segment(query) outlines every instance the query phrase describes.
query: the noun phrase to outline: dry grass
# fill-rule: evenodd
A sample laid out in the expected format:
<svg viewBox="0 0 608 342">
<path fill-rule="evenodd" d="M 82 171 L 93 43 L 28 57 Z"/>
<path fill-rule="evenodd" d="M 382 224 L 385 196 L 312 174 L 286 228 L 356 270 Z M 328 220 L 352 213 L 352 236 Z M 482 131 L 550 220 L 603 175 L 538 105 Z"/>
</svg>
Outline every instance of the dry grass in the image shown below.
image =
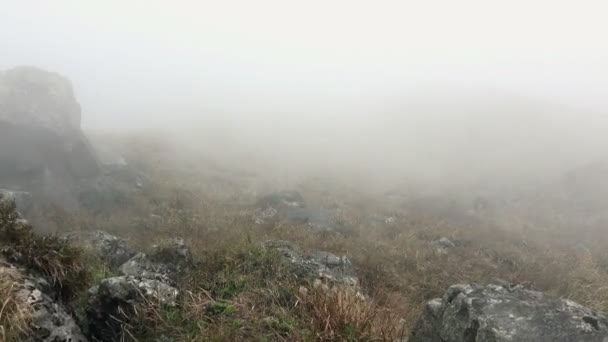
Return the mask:
<svg viewBox="0 0 608 342">
<path fill-rule="evenodd" d="M 133 340 L 145 341 L 147 337 L 164 335 L 182 341 L 270 340 L 275 341 L 350 340 L 394 340 L 407 335 L 415 323 L 425 302 L 442 294 L 449 285 L 466 282 L 487 283 L 500 279 L 568 298 L 600 311 L 608 311 L 608 256 L 605 240 L 584 241 L 585 248 L 579 248 L 581 231 L 563 223 L 544 204 L 532 205 L 524 212 L 519 208 L 506 208 L 473 218 L 441 209 L 435 210 L 427 200 L 417 204 L 413 198 L 407 206 L 386 202 L 385 198 L 360 192 L 333 184 L 304 182 L 291 185 L 303 194 L 309 205 L 335 209 L 336 221 L 351 228 L 343 233 L 319 233 L 298 225 L 279 224 L 260 228 L 253 223 L 250 204 L 256 200 L 253 190 L 268 189 L 263 179 L 257 180 L 260 185 L 251 185 L 251 179 L 232 179 L 234 184 L 217 190 L 205 164 L 186 164 L 175 159 L 170 150 L 138 140 L 128 155 L 152 182 L 131 198 L 131 207 L 102 216 L 87 213 L 61 220 L 74 225 L 104 230 L 128 238 L 140 250 L 167 238 L 183 237 L 192 248 L 199 267 L 180 282 L 181 295 L 177 307 L 166 307 L 150 301 L 136 308 L 137 317 L 125 323 L 126 335 Z M 323 250 L 348 256 L 353 262 L 360 280 L 363 297 L 349 289 L 324 289 L 308 285 L 305 295 L 274 255 L 261 252 L 258 243 L 269 239 L 292 240 L 306 249 Z M 445 253 L 439 253 L 432 241 L 441 237 L 447 237 L 460 243 Z M 62 279 L 62 271 L 41 259 L 51 277 Z M 601 238 L 601 227 L 583 232 Z M 394 218 L 389 224 L 383 220 L 387 215 Z M 70 264 L 69 259 L 61 260 L 62 264 Z"/>
<path fill-rule="evenodd" d="M 70 300 L 72 296 L 87 289 L 91 277 L 87 257 L 83 250 L 73 246 L 67 241 L 56 235 L 39 235 L 35 234 L 31 225 L 26 221 L 20 219 L 15 209 L 15 204 L 7 201 L 0 201 L 0 247 L 4 256 L 15 261 L 19 265 L 26 268 L 31 272 L 35 272 L 45 276 L 61 297 L 66 300 Z"/>
<path fill-rule="evenodd" d="M 0 260 L 0 341 L 11 341 L 16 340 L 21 336 L 27 335 L 30 331 L 29 323 L 31 319 L 31 306 L 26 302 L 24 298 L 17 296 L 18 284 L 22 280 L 20 274 L 17 270 L 6 267 L 2 265 L 2 260 Z"/>
<path fill-rule="evenodd" d="M 406 333 L 413 326 L 425 302 L 440 295 L 452 284 L 466 282 L 488 283 L 498 279 L 518 283 L 559 296 L 567 297 L 598 310 L 608 310 L 608 273 L 601 250 L 584 251 L 552 244 L 544 240 L 522 239 L 519 232 L 500 231 L 480 223 L 476 226 L 463 226 L 437 221 L 412 219 L 411 215 L 400 218 L 392 225 L 371 228 L 363 217 L 369 213 L 358 210 L 342 212 L 343 218 L 353 226 L 353 234 L 348 236 L 337 234 L 318 234 L 302 227 L 281 224 L 262 230 L 255 228 L 247 218 L 248 213 L 207 197 L 199 207 L 189 208 L 193 213 L 169 214 L 163 217 L 162 229 L 143 240 L 135 229 L 127 229 L 129 237 L 142 246 L 167 237 L 184 236 L 193 247 L 196 256 L 205 272 L 196 276 L 200 286 L 188 287 L 195 297 L 206 298 L 205 291 L 212 294 L 213 300 L 222 300 L 222 291 L 232 291 L 235 279 L 248 279 L 249 289 L 227 300 L 239 309 L 234 320 L 214 319 L 206 322 L 198 332 L 189 335 L 192 342 L 204 337 L 227 341 L 234 338 L 251 339 L 255 331 L 273 340 L 294 340 L 310 338 L 318 340 L 339 340 L 344 332 L 340 329 L 353 326 L 360 339 L 379 340 L 396 333 L 375 321 L 370 325 L 370 315 L 384 315 L 391 326 L 404 326 Z M 314 301 L 296 315 L 291 307 L 276 305 L 271 295 L 258 289 L 276 279 L 267 277 L 268 273 L 260 272 L 252 275 L 246 272 L 256 267 L 246 265 L 245 259 L 251 258 L 251 246 L 268 239 L 282 239 L 295 241 L 306 248 L 320 249 L 347 255 L 352 259 L 360 278 L 363 290 L 373 303 L 373 309 L 344 296 L 313 296 Z M 443 236 L 448 236 L 465 244 L 449 250 L 447 255 L 438 253 L 431 240 Z M 283 318 L 267 320 L 267 324 L 254 323 L 270 316 Z M 239 320 L 246 326 L 238 328 L 231 322 Z M 295 319 L 297 323 L 289 323 L 286 329 L 281 322 Z M 346 306 L 336 306 L 331 301 L 341 300 Z M 236 266 L 228 271 L 229 264 Z M 241 305 L 241 300 L 251 305 Z"/>
<path fill-rule="evenodd" d="M 345 287 L 336 287 L 328 288 L 325 284 L 316 283 L 311 290 L 301 286 L 299 293 L 299 298 L 301 303 L 303 319 L 308 320 L 310 325 L 314 328 L 316 339 L 324 341 L 388 341 L 403 340 L 405 331 L 399 317 L 396 312 L 376 304 L 370 299 L 361 294 L 358 289 Z"/>
<path fill-rule="evenodd" d="M 369 224 L 381 203 L 370 204 L 368 209 L 343 200 L 338 219 L 353 228 L 349 235 L 311 231 L 302 226 L 281 224 L 263 228 L 256 227 L 251 220 L 251 212 L 226 200 L 204 192 L 193 194 L 190 188 L 183 197 L 177 185 L 171 195 L 162 195 L 169 200 L 153 209 L 161 218 L 161 222 L 107 220 L 107 226 L 96 226 L 130 238 L 134 244 L 143 248 L 168 237 L 182 236 L 191 245 L 202 272 L 194 273 L 183 287 L 188 295 L 177 309 L 156 308 L 151 316 L 155 323 L 146 323 L 154 332 L 164 331 L 185 341 L 219 340 L 255 340 L 256 335 L 271 340 L 357 340 L 387 340 L 401 334 L 402 327 L 406 336 L 415 323 L 425 302 L 442 294 L 451 284 L 467 282 L 486 283 L 501 279 L 572 299 L 597 310 L 608 310 L 608 271 L 606 255 L 600 245 L 592 249 L 577 249 L 574 243 L 564 247 L 563 240 L 538 233 L 545 228 L 531 228 L 526 231 L 497 227 L 492 220 L 464 223 L 391 210 L 390 214 L 397 219 L 391 224 Z M 325 294 L 312 289 L 307 298 L 301 298 L 297 308 L 285 296 L 286 291 L 297 297 L 299 287 L 275 276 L 280 273 L 271 259 L 259 261 L 256 249 L 257 243 L 270 239 L 293 240 L 305 248 L 324 250 L 349 256 L 355 266 L 367 301 L 361 301 L 347 292 Z M 236 308 L 232 316 L 209 316 L 204 309 L 216 301 Z M 445 254 L 438 253 L 432 241 L 444 235 L 462 243 Z M 333 202 L 317 194 L 319 203 Z M 182 199 L 180 209 L 173 208 L 177 198 Z M 312 198 L 305 189 L 301 189 L 306 198 Z M 142 226 L 149 227 L 143 235 L 140 230 Z"/>
</svg>

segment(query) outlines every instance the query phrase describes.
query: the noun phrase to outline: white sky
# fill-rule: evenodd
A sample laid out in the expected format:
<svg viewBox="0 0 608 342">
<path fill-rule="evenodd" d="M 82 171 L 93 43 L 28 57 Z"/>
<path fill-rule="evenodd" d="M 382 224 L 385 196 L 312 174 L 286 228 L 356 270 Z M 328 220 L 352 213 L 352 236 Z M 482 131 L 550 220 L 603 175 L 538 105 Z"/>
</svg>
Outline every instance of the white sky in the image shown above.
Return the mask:
<svg viewBox="0 0 608 342">
<path fill-rule="evenodd" d="M 143 118 L 162 118 L 170 110 L 173 119 L 187 119 L 192 115 L 202 115 L 200 109 L 234 113 L 280 112 L 285 115 L 319 115 L 374 102 L 379 99 L 407 97 L 411 92 L 432 88 L 488 88 L 507 91 L 585 108 L 608 109 L 608 75 L 608 3 L 604 1 L 514 0 L 507 1 L 479 0 L 442 1 L 434 0 L 403 1 L 307 0 L 210 1 L 56 0 L 0 0 L 0 69 L 23 64 L 35 65 L 61 72 L 73 80 L 84 111 L 84 124 L 114 125 L 118 119 L 131 124 Z"/>
<path fill-rule="evenodd" d="M 580 0 L 459 0 L 375 1 L 337 0 L 202 0 L 198 1 L 120 0 L 0 0 L 0 70 L 19 65 L 34 65 L 62 73 L 73 81 L 78 99 L 82 103 L 84 128 L 130 129 L 154 126 L 175 128 L 194 149 L 205 146 L 225 159 L 231 153 L 239 166 L 248 158 L 266 171 L 260 160 L 273 160 L 286 175 L 307 166 L 334 170 L 343 178 L 345 170 L 387 179 L 392 172 L 395 180 L 405 176 L 452 181 L 458 174 L 492 182 L 501 174 L 510 179 L 519 175 L 545 177 L 550 169 L 555 175 L 576 165 L 608 157 L 608 19 L 608 2 Z"/>
</svg>

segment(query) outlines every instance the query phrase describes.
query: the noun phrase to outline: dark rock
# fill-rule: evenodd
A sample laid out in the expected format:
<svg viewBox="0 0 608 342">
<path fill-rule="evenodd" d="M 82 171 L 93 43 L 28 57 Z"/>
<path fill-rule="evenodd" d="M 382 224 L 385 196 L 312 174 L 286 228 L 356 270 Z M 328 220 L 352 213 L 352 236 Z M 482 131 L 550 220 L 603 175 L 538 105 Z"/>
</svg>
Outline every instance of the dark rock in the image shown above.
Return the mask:
<svg viewBox="0 0 608 342">
<path fill-rule="evenodd" d="M 154 247 L 150 254 L 138 253 L 118 268 L 121 276 L 113 277 L 102 280 L 99 285 L 90 289 L 86 317 L 88 332 L 95 338 L 101 341 L 109 341 L 120 340 L 124 337 L 121 327 L 136 315 L 137 305 L 150 301 L 165 306 L 174 306 L 178 291 L 174 286 L 181 274 L 194 265 L 190 249 L 181 239 L 173 239 Z"/>
<path fill-rule="evenodd" d="M 74 96 L 71 84 L 67 79 L 57 74 L 31 67 L 19 67 L 0 73 L 0 147 L 0 184 L 8 184 L 35 193 L 40 200 L 50 201 L 67 209 L 77 209 L 77 201 L 73 195 L 75 186 L 81 179 L 95 177 L 99 172 L 99 166 L 95 154 L 80 128 L 81 114 L 80 106 Z"/>
<path fill-rule="evenodd" d="M 277 250 L 291 266 L 295 276 L 302 279 L 309 280 L 320 279 L 331 283 L 345 285 L 354 286 L 358 286 L 358 280 L 351 262 L 346 256 L 337 256 L 331 253 L 322 251 L 305 252 L 292 242 L 279 240 L 271 240 L 262 244 L 264 248 Z"/>
<path fill-rule="evenodd" d="M 128 323 L 136 315 L 137 305 L 149 302 L 157 303 L 164 306 L 174 306 L 178 291 L 174 286 L 178 280 L 178 276 L 194 265 L 190 249 L 181 239 L 173 239 L 154 247 L 150 254 L 138 253 L 118 268 L 121 276 L 113 277 L 102 280 L 99 285 L 90 289 L 88 304 L 86 311 L 86 324 L 90 335 L 101 341 L 115 341 L 124 338 L 121 326 Z"/>
<path fill-rule="evenodd" d="M 146 300 L 151 300 L 162 305 L 174 306 L 176 298 L 179 293 L 177 289 L 161 281 L 129 276 L 119 276 L 102 280 L 99 285 L 90 289 L 86 314 L 87 330 L 91 336 L 101 341 L 110 341 L 121 340 L 122 332 L 121 325 L 128 322 L 135 313 L 135 305 Z"/>
<path fill-rule="evenodd" d="M 482 286 L 474 285 L 455 285 L 449 288 L 441 299 L 435 299 L 427 303 L 425 310 L 412 333 L 409 342 L 499 342 L 504 341 L 533 342 L 568 342 L 572 341 L 589 342 L 608 342 L 608 321 L 604 316 L 571 301 L 567 300 L 551 298 L 539 292 L 526 290 L 519 286 L 504 286 L 494 285 Z"/>
</svg>

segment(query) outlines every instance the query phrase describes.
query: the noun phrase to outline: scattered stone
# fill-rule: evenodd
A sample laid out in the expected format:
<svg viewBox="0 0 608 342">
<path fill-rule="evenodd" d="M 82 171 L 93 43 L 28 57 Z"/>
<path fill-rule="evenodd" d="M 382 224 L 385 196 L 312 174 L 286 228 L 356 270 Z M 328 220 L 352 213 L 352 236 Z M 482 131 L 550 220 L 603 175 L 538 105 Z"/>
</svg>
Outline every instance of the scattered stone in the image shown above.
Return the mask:
<svg viewBox="0 0 608 342">
<path fill-rule="evenodd" d="M 89 334 L 96 339 L 102 341 L 108 341 L 121 340 L 122 334 L 121 325 L 126 324 L 136 313 L 138 304 L 155 303 L 155 305 L 172 306 L 176 305 L 176 299 L 179 293 L 175 286 L 180 274 L 193 266 L 193 259 L 190 249 L 182 239 L 172 239 L 153 247 L 151 254 L 138 253 L 119 267 L 120 276 L 113 277 L 102 280 L 99 285 L 90 289 L 88 304 L 86 311 L 86 320 Z"/>
<path fill-rule="evenodd" d="M 446 237 L 442 237 L 438 239 L 433 241 L 432 243 L 436 248 L 437 253 L 440 254 L 447 254 L 449 249 L 457 246 L 456 243 Z"/>
<path fill-rule="evenodd" d="M 145 253 L 139 253 L 119 267 L 120 274 L 127 276 L 134 276 L 149 279 L 153 279 L 173 284 L 177 281 L 177 277 L 185 271 L 193 266 L 193 258 L 190 249 L 182 239 L 172 239 L 158 246 L 154 246 L 152 251 L 149 255 Z"/>
<path fill-rule="evenodd" d="M 130 276 L 119 276 L 102 280 L 99 285 L 89 289 L 89 298 L 86 313 L 87 328 L 92 337 L 102 341 L 109 341 L 120 340 L 122 332 L 120 328 L 121 324 L 128 321 L 134 313 L 135 303 L 142 303 L 145 299 L 161 305 L 176 306 L 176 299 L 179 293 L 177 289 L 161 281 Z"/>
<path fill-rule="evenodd" d="M 409 342 L 462 342 L 466 341 L 487 342 L 504 342 L 508 341 L 529 342 L 608 342 L 608 321 L 606 317 L 571 301 L 551 298 L 539 292 L 527 290 L 520 286 L 503 286 L 495 285 L 481 286 L 473 284 L 455 285 L 447 290 L 442 298 L 435 299 L 427 303 L 425 310 L 411 334 Z"/>
<path fill-rule="evenodd" d="M 255 224 L 260 225 L 275 221 L 278 217 L 278 212 L 275 208 L 271 207 L 268 207 L 263 209 L 259 208 L 254 212 L 254 220 Z"/>
<path fill-rule="evenodd" d="M 385 217 L 384 221 L 385 225 L 386 225 L 390 226 L 395 224 L 397 220 L 394 216 L 387 216 L 389 217 Z"/>
<path fill-rule="evenodd" d="M 279 240 L 272 240 L 263 243 L 263 248 L 273 249 L 277 250 L 293 267 L 294 274 L 299 278 L 312 280 L 319 279 L 330 283 L 353 286 L 358 286 L 358 280 L 351 262 L 346 256 L 338 256 L 329 252 L 319 251 L 315 251 L 308 253 L 303 252 L 298 246 L 291 242 Z"/>
<path fill-rule="evenodd" d="M 456 247 L 456 243 L 455 243 L 451 240 L 445 237 L 441 237 L 441 238 L 435 241 L 434 243 L 439 246 L 446 248 L 451 248 Z"/>
<path fill-rule="evenodd" d="M 13 300 L 21 305 L 25 313 L 27 312 L 31 319 L 30 326 L 31 334 L 22 341 L 35 342 L 86 342 L 87 340 L 74 320 L 68 313 L 63 305 L 53 299 L 49 292 L 50 286 L 44 279 L 27 274 L 25 270 L 12 265 L 5 260 L 0 259 L 0 277 L 5 279 L 10 278 L 14 287 L 14 296 Z"/>
<path fill-rule="evenodd" d="M 287 190 L 279 192 L 266 195 L 258 199 L 256 203 L 256 207 L 260 209 L 265 209 L 270 207 L 274 208 L 278 210 L 282 208 L 301 208 L 305 207 L 304 197 L 298 192 L 293 190 Z"/>
<path fill-rule="evenodd" d="M 103 231 L 96 231 L 92 232 L 74 232 L 63 235 L 71 241 L 84 247 L 92 250 L 101 258 L 108 262 L 111 268 L 116 269 L 134 256 L 135 252 L 130 247 L 126 240 Z"/>
<path fill-rule="evenodd" d="M 314 208 L 306 207 L 305 202 L 301 194 L 295 191 L 282 191 L 284 192 L 274 193 L 261 197 L 257 202 L 253 218 L 256 225 L 266 225 L 281 222 L 297 225 L 304 225 L 313 230 L 318 231 L 330 231 L 348 234 L 350 229 L 337 224 L 334 219 L 334 212 L 321 208 Z"/>
</svg>

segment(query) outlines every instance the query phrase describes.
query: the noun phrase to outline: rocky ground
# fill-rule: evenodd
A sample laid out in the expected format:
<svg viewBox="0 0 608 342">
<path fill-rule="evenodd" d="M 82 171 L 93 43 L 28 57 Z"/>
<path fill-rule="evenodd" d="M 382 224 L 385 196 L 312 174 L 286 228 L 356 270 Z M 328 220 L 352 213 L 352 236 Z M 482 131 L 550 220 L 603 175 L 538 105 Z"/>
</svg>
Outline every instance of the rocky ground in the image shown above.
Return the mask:
<svg viewBox="0 0 608 342">
<path fill-rule="evenodd" d="M 294 223 L 286 212 L 307 206 L 304 196 L 294 190 L 261 196 L 248 210 L 209 220 L 201 219 L 196 228 L 182 222 L 141 231 L 133 227 L 120 237 L 104 231 L 77 230 L 49 237 L 33 233 L 31 226 L 16 213 L 13 196 L 2 200 L 0 280 L 6 309 L 0 317 L 3 339 L 41 341 L 110 341 L 289 340 L 486 341 L 604 341 L 608 336 L 608 320 L 596 310 L 604 308 L 601 268 L 569 269 L 575 263 L 579 267 L 594 267 L 584 263 L 591 255 L 573 251 L 544 256 L 530 244 L 516 247 L 524 256 L 483 246 L 483 239 L 453 234 L 449 237 L 437 235 L 443 228 L 430 228 L 410 223 L 407 215 L 360 218 L 356 222 L 335 221 L 341 229 L 333 229 L 329 221 L 322 227 L 310 224 L 305 215 Z M 46 244 L 58 253 L 69 250 L 70 258 L 37 260 L 41 255 L 28 256 L 33 246 Z M 588 293 L 577 292 L 582 280 Z M 370 229 L 364 237 L 361 222 Z M 558 265 L 554 257 L 571 264 Z M 552 272 L 560 272 L 549 279 L 542 279 Z M 274 215 L 263 215 L 271 207 Z M 517 242 L 504 240 L 512 248 Z M 590 306 L 576 303 L 571 296 Z M 224 220 L 223 226 L 211 226 Z"/>
<path fill-rule="evenodd" d="M 608 259 L 603 196 L 591 196 L 575 189 L 595 187 L 608 177 L 602 165 L 572 172 L 561 184 L 529 194 L 503 196 L 469 193 L 428 193 L 396 187 L 389 192 L 371 192 L 320 177 L 278 182 L 270 171 L 263 175 L 218 167 L 149 136 L 95 136 L 91 145 L 80 128 L 80 111 L 69 82 L 60 76 L 30 67 L 4 72 L 0 78 L 0 132 L 20 132 L 0 137 L 0 144 L 18 147 L 0 150 L 0 341 L 344 341 L 435 341 L 439 342 L 558 341 L 608 341 L 608 323 L 602 312 L 608 310 Z"/>
</svg>

